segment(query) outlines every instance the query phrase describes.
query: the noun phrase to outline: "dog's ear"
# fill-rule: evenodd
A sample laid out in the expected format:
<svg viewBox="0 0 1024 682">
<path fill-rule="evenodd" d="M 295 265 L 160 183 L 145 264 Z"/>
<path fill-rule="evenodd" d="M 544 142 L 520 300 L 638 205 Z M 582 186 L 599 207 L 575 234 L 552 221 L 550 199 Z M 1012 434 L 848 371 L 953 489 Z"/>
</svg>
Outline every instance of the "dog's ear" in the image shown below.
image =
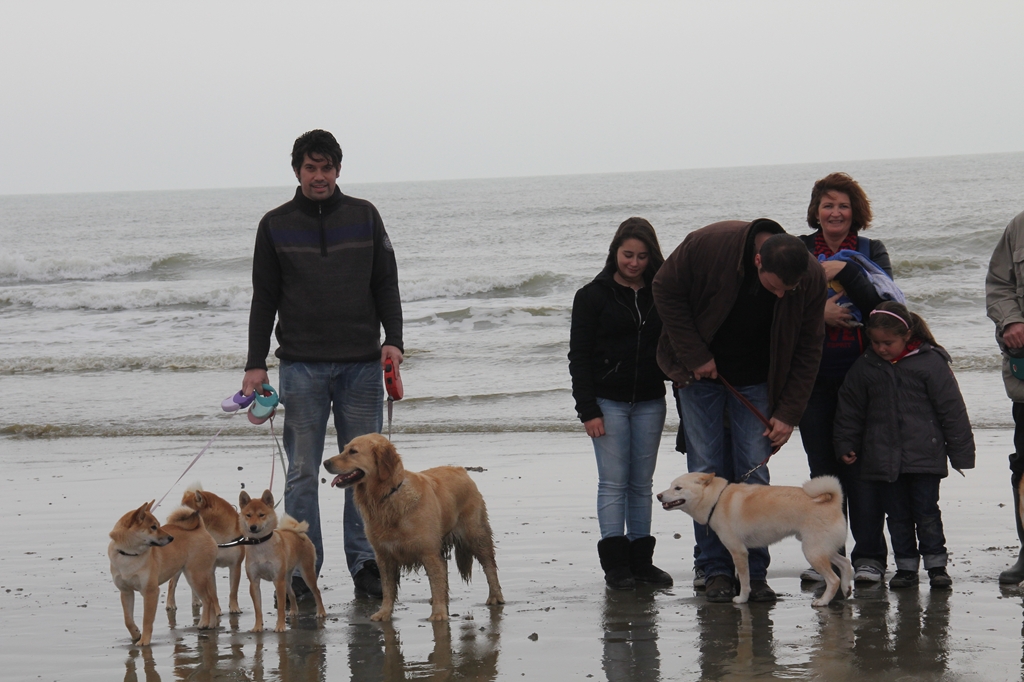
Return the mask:
<svg viewBox="0 0 1024 682">
<path fill-rule="evenodd" d="M 266 489 L 261 497 L 263 503 L 270 507 L 274 507 L 274 498 L 272 492 L 268 489 Z"/>
<path fill-rule="evenodd" d="M 197 490 L 193 492 L 194 498 L 194 502 L 197 509 L 201 508 L 206 505 L 206 499 L 200 490 Z"/>
<path fill-rule="evenodd" d="M 701 484 L 706 487 L 712 483 L 715 477 L 714 473 L 705 473 L 700 475 L 700 480 Z"/>
<path fill-rule="evenodd" d="M 392 442 L 380 436 L 374 443 L 374 450 L 379 480 L 383 482 L 390 480 L 401 466 L 399 456 Z"/>
<path fill-rule="evenodd" d="M 132 516 L 132 523 L 140 523 L 144 518 L 145 514 L 149 512 L 153 501 L 142 504 L 139 508 L 137 508 Z"/>
<path fill-rule="evenodd" d="M 239 499 L 239 507 L 243 508 L 251 502 L 251 498 L 247 492 L 243 490 L 240 492 Z"/>
</svg>

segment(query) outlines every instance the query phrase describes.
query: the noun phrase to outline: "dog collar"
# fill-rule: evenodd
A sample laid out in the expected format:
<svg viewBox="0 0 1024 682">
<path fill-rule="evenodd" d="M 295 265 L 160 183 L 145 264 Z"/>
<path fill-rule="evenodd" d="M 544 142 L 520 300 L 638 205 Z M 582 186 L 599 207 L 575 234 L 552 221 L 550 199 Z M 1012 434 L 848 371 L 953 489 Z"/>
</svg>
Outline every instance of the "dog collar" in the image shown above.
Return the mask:
<svg viewBox="0 0 1024 682">
<path fill-rule="evenodd" d="M 709 526 L 712 517 L 723 494 L 724 494 L 725 490 L 731 483 L 727 483 L 727 484 L 720 493 L 714 504 L 713 504 L 708 516 L 707 522 L 703 525 Z"/>
<path fill-rule="evenodd" d="M 218 544 L 218 548 L 229 548 L 244 545 L 258 545 L 270 539 L 273 535 L 273 530 L 269 534 L 261 538 L 247 538 L 243 536 L 224 544 Z"/>
<path fill-rule="evenodd" d="M 118 553 L 124 556 L 135 557 L 139 556 L 139 554 L 131 554 L 118 549 Z"/>
<path fill-rule="evenodd" d="M 382 501 L 386 499 L 398 491 L 404 483 L 404 478 L 400 483 L 390 490 L 390 492 L 385 495 L 382 499 Z"/>
</svg>

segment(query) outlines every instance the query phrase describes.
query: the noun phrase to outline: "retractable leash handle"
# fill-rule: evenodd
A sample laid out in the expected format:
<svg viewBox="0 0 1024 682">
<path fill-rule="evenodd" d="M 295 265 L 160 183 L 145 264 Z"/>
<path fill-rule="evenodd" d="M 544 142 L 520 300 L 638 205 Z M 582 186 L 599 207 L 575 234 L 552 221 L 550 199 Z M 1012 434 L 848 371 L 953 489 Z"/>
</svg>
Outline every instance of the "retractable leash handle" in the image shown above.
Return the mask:
<svg viewBox="0 0 1024 682">
<path fill-rule="evenodd" d="M 394 401 L 401 400 L 404 396 L 404 390 L 397 364 L 390 358 L 385 362 L 384 369 L 384 381 L 387 394 L 388 412 L 388 438 L 390 441 L 391 437 Z"/>
</svg>

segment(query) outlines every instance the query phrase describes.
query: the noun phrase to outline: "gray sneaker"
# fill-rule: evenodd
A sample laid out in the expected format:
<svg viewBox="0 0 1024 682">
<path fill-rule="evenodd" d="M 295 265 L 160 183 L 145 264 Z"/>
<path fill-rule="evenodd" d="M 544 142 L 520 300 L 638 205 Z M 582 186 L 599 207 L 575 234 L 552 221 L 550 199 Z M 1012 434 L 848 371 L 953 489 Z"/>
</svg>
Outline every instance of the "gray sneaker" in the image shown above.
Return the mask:
<svg viewBox="0 0 1024 682">
<path fill-rule="evenodd" d="M 871 565 L 863 565 L 856 568 L 854 575 L 854 581 L 860 583 L 881 583 L 884 579 L 884 573 L 877 568 Z"/>
<path fill-rule="evenodd" d="M 824 582 L 824 579 L 816 569 L 812 568 L 808 568 L 801 572 L 800 577 L 801 582 Z"/>
</svg>

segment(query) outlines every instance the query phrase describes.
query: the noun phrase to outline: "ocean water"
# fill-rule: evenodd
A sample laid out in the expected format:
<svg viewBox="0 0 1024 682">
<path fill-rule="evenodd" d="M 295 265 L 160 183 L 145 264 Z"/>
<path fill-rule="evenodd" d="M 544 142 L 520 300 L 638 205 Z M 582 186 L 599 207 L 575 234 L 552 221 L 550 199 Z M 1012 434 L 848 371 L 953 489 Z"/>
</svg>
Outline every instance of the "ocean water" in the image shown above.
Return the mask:
<svg viewBox="0 0 1024 682">
<path fill-rule="evenodd" d="M 692 230 L 717 220 L 771 217 L 795 235 L 809 232 L 804 217 L 812 183 L 827 172 L 849 171 L 870 194 L 876 218 L 868 236 L 886 242 L 899 284 L 951 354 L 975 427 L 1006 427 L 1013 423 L 999 377 L 999 357 L 984 307 L 984 275 L 991 252 L 1007 222 L 1024 207 L 1024 153 L 939 158 L 534 178 L 344 185 L 345 192 L 376 203 L 397 251 L 404 310 L 407 360 L 402 369 L 407 398 L 395 405 L 396 433 L 578 430 L 569 385 L 566 356 L 573 293 L 601 269 L 612 233 L 625 217 L 644 216 L 654 224 L 666 255 Z M 239 388 L 245 358 L 253 239 L 261 214 L 291 198 L 293 187 L 273 188 L 0 197 L 0 434 L 9 437 L 211 435 L 225 425 L 227 433 L 251 435 L 258 427 L 220 412 L 219 402 Z M 271 380 L 276 383 L 275 358 L 271 358 Z"/>
</svg>

